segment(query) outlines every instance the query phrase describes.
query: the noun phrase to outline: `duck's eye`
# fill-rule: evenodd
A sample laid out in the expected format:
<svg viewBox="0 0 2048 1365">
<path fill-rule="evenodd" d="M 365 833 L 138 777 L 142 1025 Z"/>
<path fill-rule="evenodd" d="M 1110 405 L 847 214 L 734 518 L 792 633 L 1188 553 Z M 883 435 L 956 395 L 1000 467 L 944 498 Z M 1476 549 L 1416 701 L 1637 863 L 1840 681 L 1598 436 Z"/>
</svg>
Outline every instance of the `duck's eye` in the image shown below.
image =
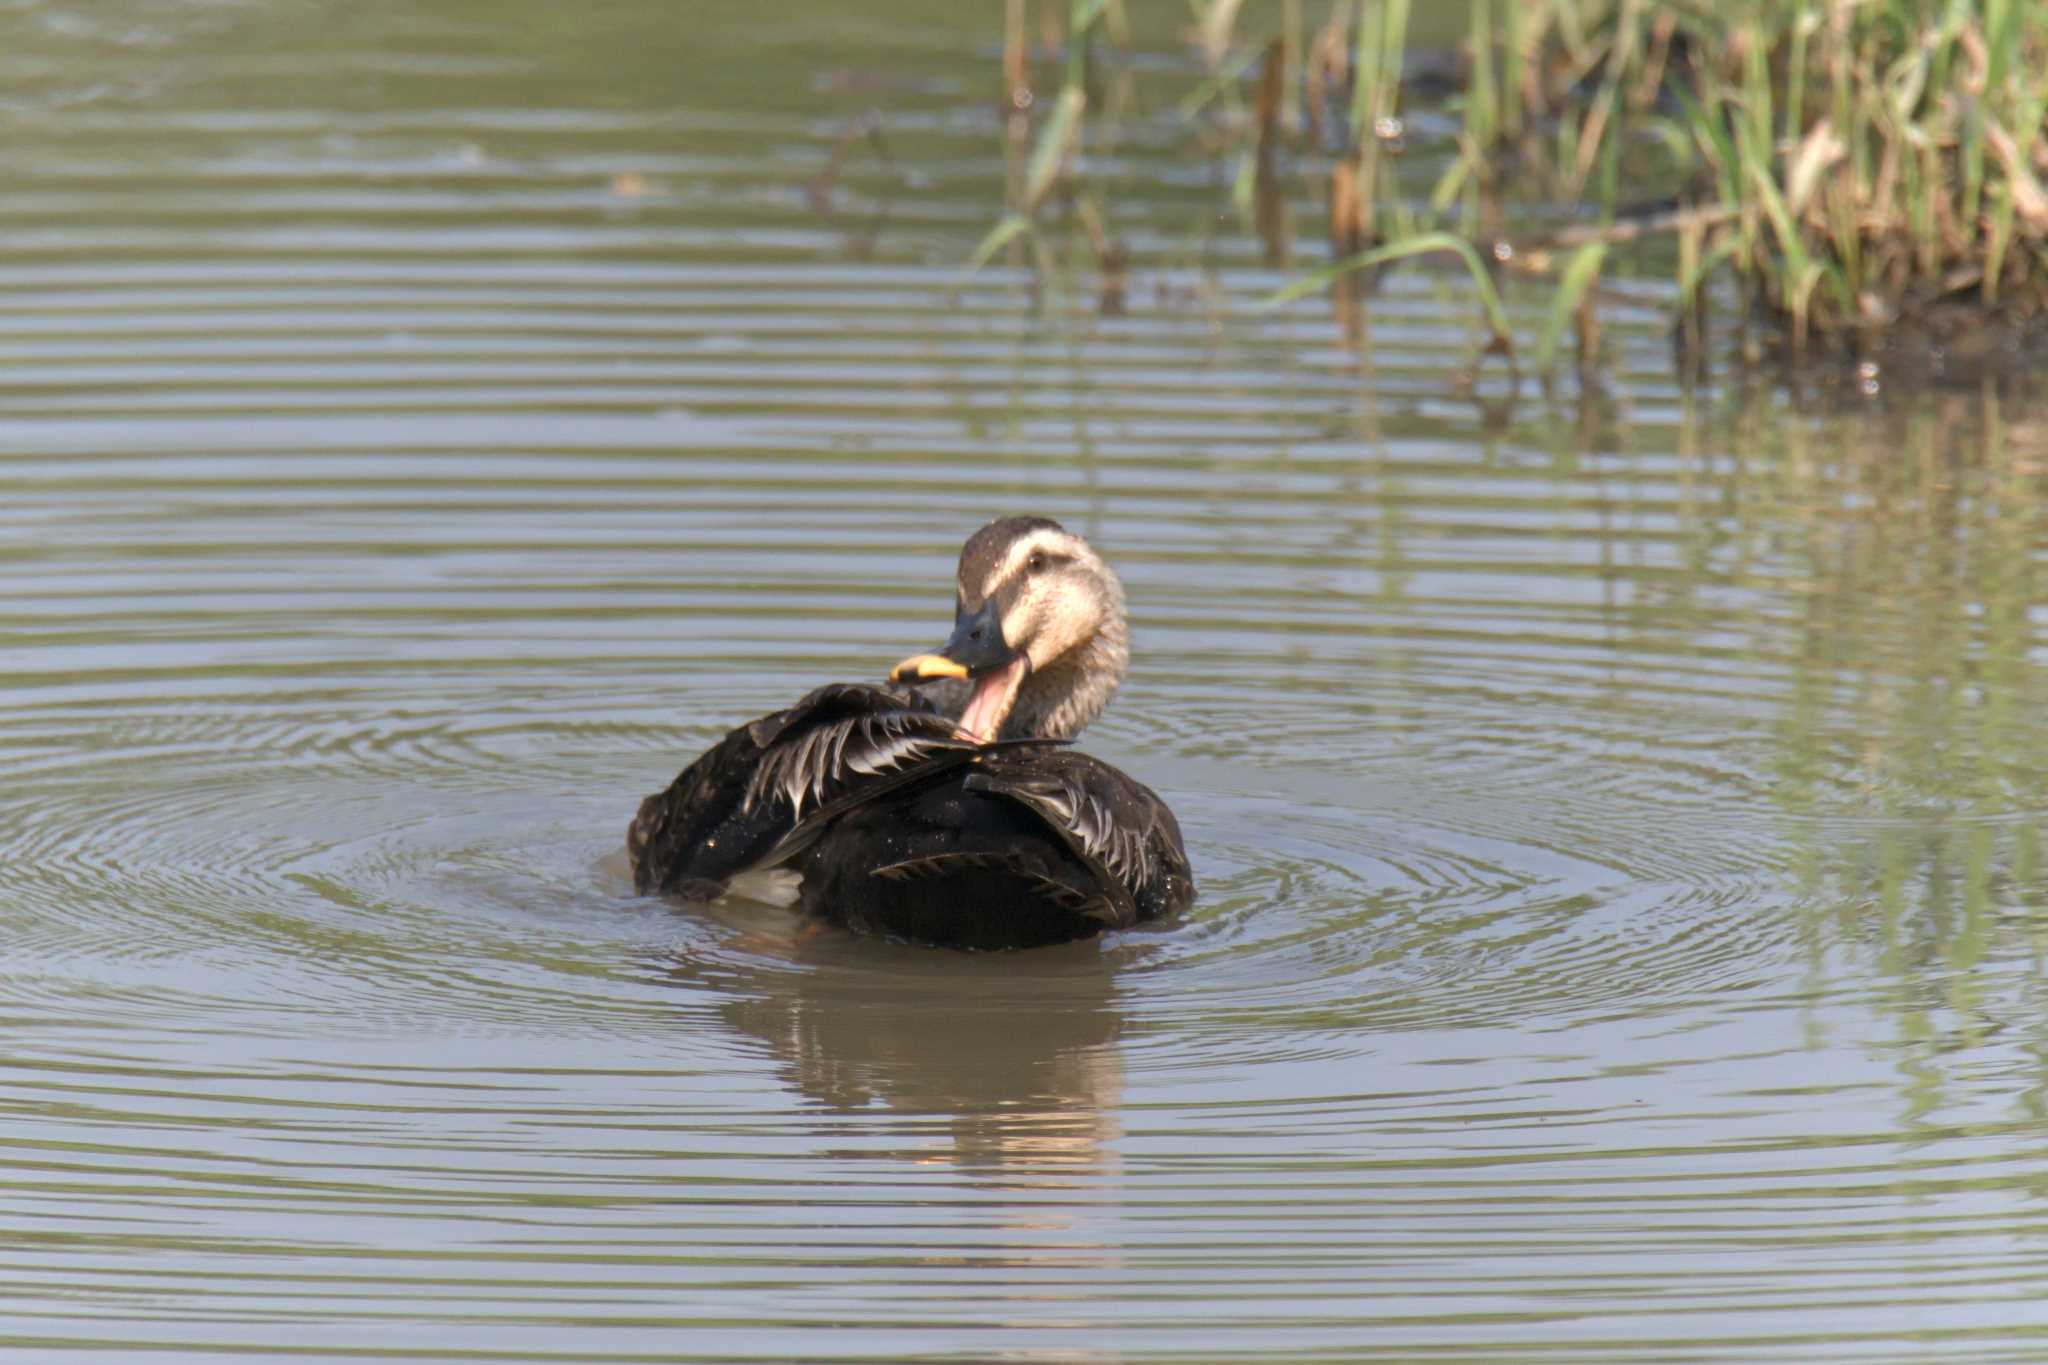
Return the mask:
<svg viewBox="0 0 2048 1365">
<path fill-rule="evenodd" d="M 1034 551 L 1028 557 L 1026 565 L 1027 572 L 1034 573 L 1042 571 L 1046 566 L 1046 557 L 1042 552 Z"/>
</svg>

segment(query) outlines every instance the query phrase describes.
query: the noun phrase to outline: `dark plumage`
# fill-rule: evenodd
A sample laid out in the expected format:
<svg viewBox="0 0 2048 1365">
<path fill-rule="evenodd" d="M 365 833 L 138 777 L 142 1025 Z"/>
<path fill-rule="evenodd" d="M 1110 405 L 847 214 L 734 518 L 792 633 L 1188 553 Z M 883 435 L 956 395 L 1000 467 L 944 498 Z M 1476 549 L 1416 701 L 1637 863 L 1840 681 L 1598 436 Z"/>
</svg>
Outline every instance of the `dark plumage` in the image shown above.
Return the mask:
<svg viewBox="0 0 2048 1365">
<path fill-rule="evenodd" d="M 835 683 L 733 731 L 641 806 L 627 839 L 637 889 L 708 901 L 728 893 L 735 879 L 769 871 L 799 878 L 794 896 L 805 912 L 859 930 L 958 948 L 1024 947 L 1082 937 L 1182 910 L 1193 898 L 1193 885 L 1177 823 L 1158 796 L 1111 766 L 1060 746 L 1099 712 L 1121 679 L 1127 658 L 1121 585 L 1085 542 L 1044 518 L 1011 518 L 984 526 L 962 549 L 955 635 L 940 652 L 903 661 L 887 686 Z"/>
</svg>

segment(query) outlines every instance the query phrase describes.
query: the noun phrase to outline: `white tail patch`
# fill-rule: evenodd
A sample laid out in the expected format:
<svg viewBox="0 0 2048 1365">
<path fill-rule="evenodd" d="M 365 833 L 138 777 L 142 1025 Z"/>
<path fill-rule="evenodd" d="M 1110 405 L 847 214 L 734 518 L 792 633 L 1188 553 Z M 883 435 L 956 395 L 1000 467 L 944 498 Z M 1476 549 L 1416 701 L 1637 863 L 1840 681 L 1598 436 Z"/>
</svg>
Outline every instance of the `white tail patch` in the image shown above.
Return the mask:
<svg viewBox="0 0 2048 1365">
<path fill-rule="evenodd" d="M 779 908 L 786 908 L 797 903 L 801 892 L 802 874 L 786 866 L 743 872 L 733 877 L 722 900 L 741 899 L 762 903 Z"/>
</svg>

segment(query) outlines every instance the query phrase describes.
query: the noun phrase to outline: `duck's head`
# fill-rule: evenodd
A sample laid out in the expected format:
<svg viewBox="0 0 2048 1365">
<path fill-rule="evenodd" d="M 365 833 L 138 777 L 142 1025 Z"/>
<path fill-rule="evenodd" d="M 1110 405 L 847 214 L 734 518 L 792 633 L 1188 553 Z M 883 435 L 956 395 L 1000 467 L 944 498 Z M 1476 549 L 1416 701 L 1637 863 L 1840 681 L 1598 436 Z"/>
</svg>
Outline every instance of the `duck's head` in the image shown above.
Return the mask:
<svg viewBox="0 0 2048 1365">
<path fill-rule="evenodd" d="M 1116 575 L 1087 542 L 1048 519 L 1016 517 L 993 521 L 969 538 L 960 555 L 955 630 L 939 651 L 906 659 L 892 670 L 891 681 L 911 683 L 941 678 L 970 678 L 973 688 L 958 721 L 962 732 L 979 742 L 1024 737 L 1071 738 L 1101 711 L 1123 679 L 1128 662 L 1124 593 Z"/>
</svg>

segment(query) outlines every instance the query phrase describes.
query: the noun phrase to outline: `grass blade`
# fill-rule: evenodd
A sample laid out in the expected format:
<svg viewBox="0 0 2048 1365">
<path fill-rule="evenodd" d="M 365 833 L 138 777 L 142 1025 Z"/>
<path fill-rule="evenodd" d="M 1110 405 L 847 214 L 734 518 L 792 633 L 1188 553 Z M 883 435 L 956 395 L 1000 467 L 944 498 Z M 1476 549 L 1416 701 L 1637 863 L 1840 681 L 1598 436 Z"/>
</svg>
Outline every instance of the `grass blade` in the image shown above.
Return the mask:
<svg viewBox="0 0 2048 1365">
<path fill-rule="evenodd" d="M 1033 227 L 1031 219 L 1020 213 L 1010 213 L 998 222 L 983 238 L 970 256 L 963 273 L 971 274 L 982 268 L 999 251 L 1022 234 L 1030 232 Z"/>
<path fill-rule="evenodd" d="M 1392 261 L 1447 252 L 1458 255 L 1467 268 L 1495 339 L 1511 346 L 1512 339 L 1505 311 L 1496 286 L 1476 250 L 1464 239 L 1446 232 L 1421 233 L 1353 256 L 1282 287 L 1257 304 L 1257 311 L 1267 312 L 1318 291 L 1344 275 Z"/>
<path fill-rule="evenodd" d="M 1028 166 L 1020 210 L 1027 215 L 1034 212 L 1057 180 L 1060 169 L 1079 130 L 1081 117 L 1087 104 L 1085 91 L 1079 85 L 1068 85 L 1062 91 L 1051 114 L 1041 131 Z"/>
<path fill-rule="evenodd" d="M 1535 364 L 1539 371 L 1547 371 L 1552 367 L 1559 342 L 1572 314 L 1599 276 L 1607 250 L 1605 242 L 1591 242 L 1581 247 L 1572 257 L 1562 274 L 1536 347 Z"/>
</svg>

